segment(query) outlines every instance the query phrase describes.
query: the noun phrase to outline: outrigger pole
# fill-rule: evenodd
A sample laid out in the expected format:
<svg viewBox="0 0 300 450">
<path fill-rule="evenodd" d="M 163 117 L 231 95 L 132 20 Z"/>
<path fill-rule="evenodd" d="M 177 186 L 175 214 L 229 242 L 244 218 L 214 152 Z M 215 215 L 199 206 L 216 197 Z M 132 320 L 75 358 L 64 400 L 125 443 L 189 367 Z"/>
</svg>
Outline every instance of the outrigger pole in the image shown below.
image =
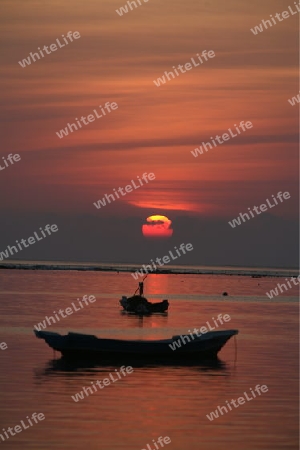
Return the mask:
<svg viewBox="0 0 300 450">
<path fill-rule="evenodd" d="M 140 296 L 143 296 L 143 284 L 145 279 L 147 278 L 148 274 L 146 274 L 142 281 L 143 282 L 139 282 L 139 286 L 138 287 L 134 293 L 135 296 L 137 292 L 139 289 L 140 293 L 139 291 Z"/>
</svg>

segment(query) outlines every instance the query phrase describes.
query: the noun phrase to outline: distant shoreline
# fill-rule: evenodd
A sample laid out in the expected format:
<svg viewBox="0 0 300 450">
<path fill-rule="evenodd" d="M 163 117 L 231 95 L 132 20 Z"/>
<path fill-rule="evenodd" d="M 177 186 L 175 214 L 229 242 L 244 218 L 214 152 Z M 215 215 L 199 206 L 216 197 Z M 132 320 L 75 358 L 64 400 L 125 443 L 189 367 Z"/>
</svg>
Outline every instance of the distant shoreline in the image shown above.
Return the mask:
<svg viewBox="0 0 300 450">
<path fill-rule="evenodd" d="M 254 278 L 269 277 L 287 277 L 298 276 L 300 272 L 295 269 L 251 268 L 217 267 L 169 266 L 167 267 L 160 268 L 154 272 L 150 272 L 149 275 L 154 274 L 168 274 L 213 275 L 222 275 L 251 276 Z M 14 261 L 10 262 L 0 263 L 0 269 L 21 270 L 63 270 L 86 271 L 124 272 L 130 273 L 140 268 L 138 264 L 134 265 L 128 264 L 90 263 L 40 262 L 20 262 Z"/>
</svg>

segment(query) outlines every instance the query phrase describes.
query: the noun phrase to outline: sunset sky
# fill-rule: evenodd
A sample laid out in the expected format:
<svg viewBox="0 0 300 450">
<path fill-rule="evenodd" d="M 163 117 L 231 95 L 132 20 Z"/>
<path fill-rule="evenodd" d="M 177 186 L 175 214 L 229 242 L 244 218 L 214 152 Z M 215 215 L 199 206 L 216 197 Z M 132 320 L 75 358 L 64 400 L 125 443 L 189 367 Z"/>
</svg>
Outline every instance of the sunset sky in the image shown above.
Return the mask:
<svg viewBox="0 0 300 450">
<path fill-rule="evenodd" d="M 0 172 L 2 231 L 0 237 L 0 251 L 48 223 L 56 223 L 60 231 L 51 241 L 37 244 L 17 255 L 19 259 L 115 261 L 120 262 L 144 262 L 183 242 L 192 242 L 195 249 L 181 264 L 220 264 L 297 266 L 298 211 L 298 106 L 291 106 L 287 101 L 298 93 L 298 15 L 294 15 L 255 36 L 250 30 L 264 19 L 288 9 L 294 2 L 286 0 L 214 0 L 150 0 L 121 17 L 114 11 L 125 4 L 125 0 L 41 1 L 2 0 L 1 96 L 2 138 L 0 161 L 10 153 L 22 155 L 20 161 Z M 279 191 L 291 193 L 289 200 L 233 230 L 227 222 L 254 205 L 259 205 Z M 163 243 L 151 243 L 141 232 L 148 216 L 165 215 L 172 221 L 173 235 Z M 243 120 L 252 122 L 253 128 L 196 158 L 190 152 L 217 134 L 221 135 Z M 55 134 L 78 117 L 86 116 L 108 101 L 118 103 L 118 109 L 61 139 Z M 204 50 L 215 52 L 216 57 L 159 87 L 152 82 L 179 64 L 183 65 Z M 119 187 L 124 187 L 146 172 L 155 174 L 156 179 L 99 210 L 92 204 Z M 79 31 L 81 38 L 23 68 L 18 63 L 41 47 L 52 44 L 70 31 Z"/>
</svg>

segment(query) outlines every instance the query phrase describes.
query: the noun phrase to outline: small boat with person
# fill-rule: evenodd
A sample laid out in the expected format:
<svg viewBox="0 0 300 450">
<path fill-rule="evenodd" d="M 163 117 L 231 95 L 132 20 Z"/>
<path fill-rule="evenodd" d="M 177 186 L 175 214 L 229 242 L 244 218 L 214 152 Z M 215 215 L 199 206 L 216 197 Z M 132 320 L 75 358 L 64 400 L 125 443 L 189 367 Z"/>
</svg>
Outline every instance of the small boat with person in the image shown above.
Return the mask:
<svg viewBox="0 0 300 450">
<path fill-rule="evenodd" d="M 166 299 L 160 302 L 152 303 L 147 300 L 143 295 L 144 291 L 144 285 L 143 281 L 139 282 L 139 286 L 136 290 L 133 296 L 128 298 L 126 296 L 122 296 L 122 298 L 119 302 L 120 304 L 126 312 L 141 315 L 147 315 L 155 313 L 163 313 L 167 311 L 169 306 L 168 300 Z M 139 289 L 139 293 L 137 296 L 136 294 Z"/>
<path fill-rule="evenodd" d="M 133 313 L 140 315 L 147 315 L 155 313 L 163 313 L 167 311 L 169 306 L 168 300 L 164 300 L 161 302 L 153 303 L 149 302 L 146 298 L 139 295 L 135 295 L 129 298 L 123 296 L 120 301 L 120 304 L 126 312 Z"/>
</svg>

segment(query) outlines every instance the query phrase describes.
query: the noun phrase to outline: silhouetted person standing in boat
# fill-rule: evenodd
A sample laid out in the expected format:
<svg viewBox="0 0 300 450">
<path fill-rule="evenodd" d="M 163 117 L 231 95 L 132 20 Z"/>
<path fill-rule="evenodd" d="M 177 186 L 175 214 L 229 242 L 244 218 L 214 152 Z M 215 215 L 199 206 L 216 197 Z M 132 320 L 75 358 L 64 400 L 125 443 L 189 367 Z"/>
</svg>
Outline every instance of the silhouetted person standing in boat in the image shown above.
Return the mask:
<svg viewBox="0 0 300 450">
<path fill-rule="evenodd" d="M 144 283 L 143 282 L 139 282 L 139 294 L 142 298 L 143 296 Z"/>
</svg>

